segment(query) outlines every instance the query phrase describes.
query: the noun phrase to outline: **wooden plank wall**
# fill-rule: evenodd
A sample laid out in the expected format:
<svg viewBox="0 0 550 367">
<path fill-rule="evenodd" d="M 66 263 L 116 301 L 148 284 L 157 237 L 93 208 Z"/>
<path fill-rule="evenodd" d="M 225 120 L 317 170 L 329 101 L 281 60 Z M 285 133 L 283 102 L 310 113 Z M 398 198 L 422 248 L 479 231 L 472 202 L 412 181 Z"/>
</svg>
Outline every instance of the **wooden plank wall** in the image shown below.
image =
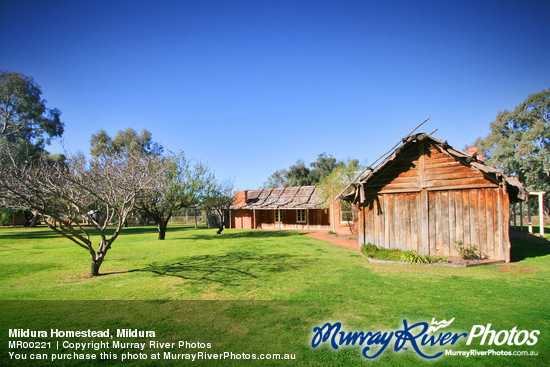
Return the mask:
<svg viewBox="0 0 550 367">
<path fill-rule="evenodd" d="M 445 190 L 428 192 L 428 215 L 424 215 L 425 205 L 422 205 L 422 193 L 382 194 L 372 201 L 372 206 L 362 207 L 360 223 L 364 223 L 364 231 L 360 237 L 363 243 L 370 243 L 389 249 L 414 250 L 422 254 L 453 256 L 458 255 L 454 245 L 456 241 L 461 241 L 465 244 L 476 244 L 479 250 L 493 259 L 505 259 L 509 261 L 508 216 L 505 209 L 508 204 L 507 198 L 499 187 L 467 190 Z"/>
<path fill-rule="evenodd" d="M 499 206 L 505 199 L 500 188 L 486 188 L 482 189 L 457 190 L 429 192 L 430 211 L 429 215 L 430 241 L 430 254 L 442 254 L 454 256 L 458 254 L 455 247 L 455 241 L 460 241 L 465 244 L 475 244 L 481 252 L 487 255 L 492 259 L 505 259 L 509 242 L 503 237 L 503 233 L 508 233 L 508 228 L 501 228 L 502 225 L 507 223 L 501 205 Z"/>
<path fill-rule="evenodd" d="M 376 199 L 372 201 L 372 206 L 362 208 L 360 222 L 364 222 L 364 226 L 365 230 L 362 236 L 364 243 L 371 243 L 384 248 L 408 250 L 414 249 L 418 251 L 422 247 L 419 234 L 421 232 L 420 209 L 420 193 L 405 193 L 403 194 L 393 194 L 379 195 Z"/>
</svg>

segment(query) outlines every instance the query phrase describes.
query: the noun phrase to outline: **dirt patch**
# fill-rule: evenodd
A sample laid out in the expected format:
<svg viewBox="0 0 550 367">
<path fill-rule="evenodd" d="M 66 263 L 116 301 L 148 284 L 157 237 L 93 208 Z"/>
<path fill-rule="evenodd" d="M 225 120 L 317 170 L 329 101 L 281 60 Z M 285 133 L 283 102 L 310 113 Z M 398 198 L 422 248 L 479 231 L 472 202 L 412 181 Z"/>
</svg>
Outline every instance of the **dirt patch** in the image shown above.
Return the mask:
<svg viewBox="0 0 550 367">
<path fill-rule="evenodd" d="M 328 238 L 331 238 L 343 240 L 352 241 L 358 242 L 358 235 L 342 234 L 331 233 L 327 233 L 324 235 Z"/>
<path fill-rule="evenodd" d="M 304 234 L 304 236 L 314 238 L 325 241 L 342 246 L 347 247 L 358 249 L 359 247 L 359 243 L 357 239 L 353 240 L 343 238 L 339 238 L 335 236 L 344 236 L 342 235 L 332 235 L 334 234 L 329 235 L 328 232 L 319 232 L 315 232 Z"/>
<path fill-rule="evenodd" d="M 475 259 L 470 260 L 466 260 L 461 257 L 457 256 L 450 256 L 449 258 L 448 256 L 449 262 L 449 264 L 455 265 L 468 266 L 487 265 L 495 262 L 496 261 L 492 259 L 474 260 Z"/>
<path fill-rule="evenodd" d="M 517 264 L 506 264 L 508 265 L 500 266 L 497 270 L 501 273 L 508 273 L 512 275 L 519 275 L 530 274 L 535 270 L 540 269 L 536 267 L 519 267 L 515 265 Z"/>
</svg>

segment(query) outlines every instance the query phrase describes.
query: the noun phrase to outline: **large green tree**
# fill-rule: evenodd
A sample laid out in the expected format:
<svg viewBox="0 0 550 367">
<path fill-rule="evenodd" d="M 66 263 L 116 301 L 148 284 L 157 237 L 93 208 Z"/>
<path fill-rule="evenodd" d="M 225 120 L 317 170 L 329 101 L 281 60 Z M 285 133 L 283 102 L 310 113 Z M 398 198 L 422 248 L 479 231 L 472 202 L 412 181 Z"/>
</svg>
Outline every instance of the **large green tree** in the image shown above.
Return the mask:
<svg viewBox="0 0 550 367">
<path fill-rule="evenodd" d="M 326 177 L 331 174 L 339 163 L 336 159 L 326 153 L 318 154 L 317 160 L 309 164 L 309 168 L 304 161 L 298 160 L 295 165 L 289 167 L 289 170 L 285 169 L 279 170 L 270 176 L 263 186 L 265 188 L 272 188 L 294 186 L 302 186 L 315 185 L 322 181 Z"/>
<path fill-rule="evenodd" d="M 25 154 L 32 157 L 44 152 L 44 147 L 51 142 L 51 138 L 62 137 L 64 126 L 60 119 L 61 112 L 55 108 L 51 109 L 46 106 L 46 100 L 41 98 L 42 92 L 40 87 L 31 77 L 15 72 L 0 71 L 0 143 L 5 145 L 9 143 L 12 153 Z"/>
<path fill-rule="evenodd" d="M 52 161 L 62 162 L 65 158 L 63 154 L 49 155 L 45 148 L 53 139 L 59 137 L 63 134 L 64 126 L 60 119 L 61 112 L 57 109 L 51 109 L 46 106 L 46 101 L 41 97 L 42 93 L 40 86 L 31 77 L 15 72 L 8 72 L 1 70 L 0 76 L 0 165 L 7 165 L 13 162 L 26 162 L 37 159 L 42 156 Z M 0 207 L 0 215 L 7 216 L 12 216 L 16 214 L 12 209 Z M 31 226 L 35 225 L 39 219 L 38 215 L 34 215 Z"/>
<path fill-rule="evenodd" d="M 101 154 L 106 155 L 111 155 L 120 153 L 124 151 L 129 152 L 134 152 L 151 156 L 160 156 L 163 152 L 163 146 L 152 140 L 152 135 L 149 131 L 145 129 L 139 134 L 132 128 L 118 131 L 114 138 L 110 137 L 105 130 L 101 130 L 92 135 L 90 142 L 91 147 L 90 152 L 95 158 Z"/>
<path fill-rule="evenodd" d="M 330 175 L 334 170 L 338 164 L 337 160 L 333 157 L 324 153 L 319 154 L 317 160 L 311 163 L 312 170 L 310 172 L 309 177 L 311 184 L 316 184 L 322 181 L 326 177 Z"/>
<path fill-rule="evenodd" d="M 273 173 L 263 185 L 263 188 L 279 188 L 288 186 L 288 180 L 286 176 L 287 176 L 288 172 L 286 169 L 280 169 Z"/>
<path fill-rule="evenodd" d="M 310 179 L 311 170 L 307 167 L 303 161 L 299 160 L 296 164 L 290 167 L 286 176 L 288 180 L 288 186 L 304 186 L 311 185 L 311 177 Z"/>
<path fill-rule="evenodd" d="M 505 174 L 516 177 L 527 186 L 528 190 L 550 191 L 550 88 L 537 93 L 529 95 L 527 99 L 512 110 L 500 112 L 490 126 L 491 131 L 487 137 L 478 139 L 475 144 L 482 152 L 487 163 L 503 170 Z M 550 195 L 546 195 L 545 202 L 545 212 L 550 214 Z"/>
</svg>

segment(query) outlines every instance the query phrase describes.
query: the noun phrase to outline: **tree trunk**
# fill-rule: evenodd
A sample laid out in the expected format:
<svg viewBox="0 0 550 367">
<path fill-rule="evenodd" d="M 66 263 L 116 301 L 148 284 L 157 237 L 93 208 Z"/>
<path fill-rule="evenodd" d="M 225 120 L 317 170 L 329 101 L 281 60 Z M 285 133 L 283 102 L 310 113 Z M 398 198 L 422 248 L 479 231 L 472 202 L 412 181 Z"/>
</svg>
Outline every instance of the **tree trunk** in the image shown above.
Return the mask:
<svg viewBox="0 0 550 367">
<path fill-rule="evenodd" d="M 164 240 L 167 228 L 167 224 L 166 222 L 162 222 L 158 224 L 158 240 Z"/>
<path fill-rule="evenodd" d="M 99 274 L 99 270 L 100 264 L 98 264 L 94 259 L 91 264 L 90 277 L 98 276 Z"/>
<path fill-rule="evenodd" d="M 92 261 L 90 273 L 90 277 L 98 276 L 99 274 L 99 269 L 104 260 L 106 252 L 101 252 L 96 255 L 95 258 L 92 258 Z"/>
<path fill-rule="evenodd" d="M 159 229 L 159 238 L 157 238 L 161 241 L 165 239 L 166 237 L 166 226 L 164 226 L 161 224 L 160 223 L 158 227 Z"/>
<path fill-rule="evenodd" d="M 99 258 L 101 259 L 96 259 L 92 260 L 90 275 L 90 277 L 98 276 L 99 274 L 99 269 L 103 261 L 103 258 Z"/>
<path fill-rule="evenodd" d="M 29 226 L 32 227 L 36 227 L 39 220 L 40 215 L 37 212 L 33 217 Z"/>
</svg>

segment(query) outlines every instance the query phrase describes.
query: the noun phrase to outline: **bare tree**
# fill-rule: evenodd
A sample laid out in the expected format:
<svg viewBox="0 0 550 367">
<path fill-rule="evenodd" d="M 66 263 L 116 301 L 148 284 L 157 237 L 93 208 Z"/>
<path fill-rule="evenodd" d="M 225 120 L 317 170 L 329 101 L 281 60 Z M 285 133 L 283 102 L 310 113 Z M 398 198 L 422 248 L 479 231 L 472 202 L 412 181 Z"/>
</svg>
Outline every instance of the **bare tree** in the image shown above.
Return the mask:
<svg viewBox="0 0 550 367">
<path fill-rule="evenodd" d="M 105 258 L 107 252 L 120 233 L 128 214 L 132 210 L 138 194 L 157 185 L 163 169 L 154 159 L 144 155 L 123 153 L 110 156 L 99 156 L 88 162 L 81 156 L 73 157 L 64 163 L 54 162 L 41 158 L 22 163 L 10 155 L 12 164 L 3 164 L 0 168 L 0 204 L 15 209 L 29 209 L 41 214 L 49 227 L 88 251 L 92 259 L 90 276 L 99 276 L 99 269 Z M 100 242 L 95 249 L 90 236 L 89 228 L 81 224 L 87 222 L 100 233 Z M 107 234 L 107 224 L 115 224 L 114 232 Z"/>
</svg>

